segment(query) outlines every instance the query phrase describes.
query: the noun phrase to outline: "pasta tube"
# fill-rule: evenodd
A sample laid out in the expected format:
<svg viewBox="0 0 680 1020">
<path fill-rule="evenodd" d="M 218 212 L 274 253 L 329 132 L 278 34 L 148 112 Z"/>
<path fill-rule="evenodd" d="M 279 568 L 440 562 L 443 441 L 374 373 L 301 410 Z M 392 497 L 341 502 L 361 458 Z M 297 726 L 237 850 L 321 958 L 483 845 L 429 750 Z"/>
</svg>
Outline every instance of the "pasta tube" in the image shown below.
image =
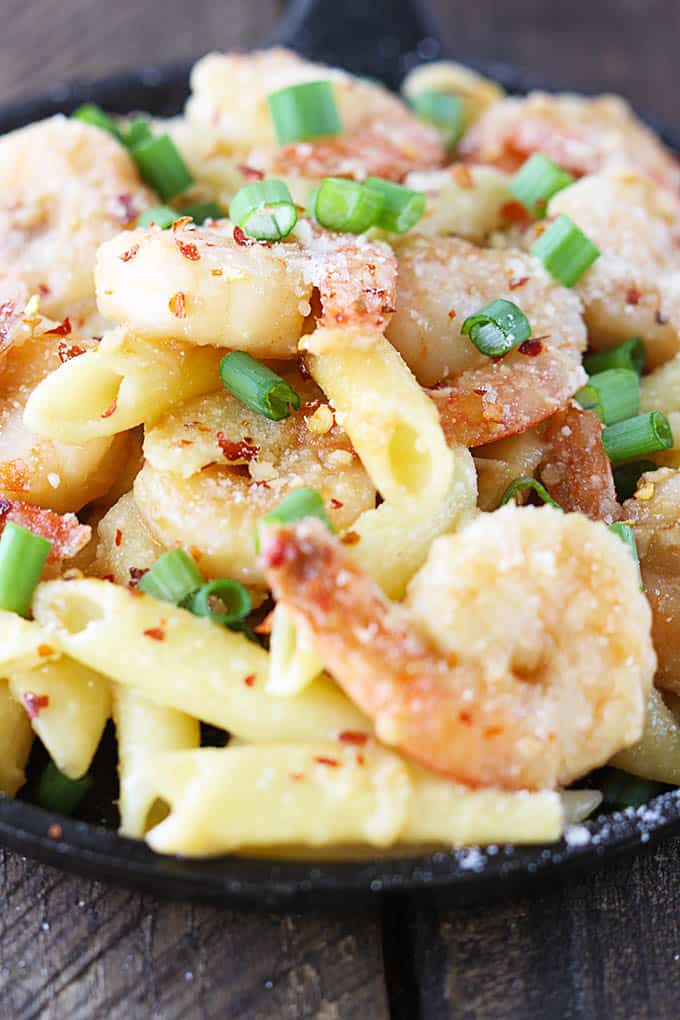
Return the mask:
<svg viewBox="0 0 680 1020">
<path fill-rule="evenodd" d="M 0 678 L 0 795 L 14 796 L 25 780 L 25 768 L 30 752 L 33 739 L 33 733 L 27 713 L 11 696 L 7 680 Z"/>
</svg>

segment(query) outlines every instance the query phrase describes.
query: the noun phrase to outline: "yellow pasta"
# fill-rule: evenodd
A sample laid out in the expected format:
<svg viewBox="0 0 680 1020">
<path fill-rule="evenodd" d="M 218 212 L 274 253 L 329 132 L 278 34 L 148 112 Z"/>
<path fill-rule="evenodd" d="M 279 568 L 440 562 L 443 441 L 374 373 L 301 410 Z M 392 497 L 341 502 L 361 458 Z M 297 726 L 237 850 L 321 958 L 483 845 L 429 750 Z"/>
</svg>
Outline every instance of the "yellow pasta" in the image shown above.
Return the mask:
<svg viewBox="0 0 680 1020">
<path fill-rule="evenodd" d="M 71 778 L 77 779 L 86 773 L 99 744 L 105 726 L 111 711 L 110 687 L 103 677 L 67 656 L 33 669 L 13 672 L 9 680 L 10 691 L 19 704 L 44 702 L 32 716 L 31 725 L 60 771 Z"/>
<path fill-rule="evenodd" d="M 676 785 L 680 785 L 680 702 L 672 695 L 663 695 L 655 687 L 649 695 L 644 729 L 641 739 L 634 745 L 621 751 L 611 759 L 611 764 L 627 772 L 652 780 Z"/>
<path fill-rule="evenodd" d="M 217 626 L 182 609 L 98 579 L 46 582 L 39 586 L 34 601 L 34 613 L 48 636 L 68 655 L 124 685 L 131 686 L 153 700 L 223 728 L 249 741 L 302 740 L 333 736 L 344 730 L 371 731 L 362 714 L 329 682 L 319 681 L 295 699 L 275 698 L 265 692 L 268 653 L 241 635 Z"/>
<path fill-rule="evenodd" d="M 0 795 L 13 796 L 23 784 L 25 780 L 25 769 L 33 740 L 33 733 L 28 716 L 24 708 L 15 701 L 11 695 L 7 680 L 0 678 Z"/>
<path fill-rule="evenodd" d="M 59 651 L 49 640 L 39 625 L 10 612 L 0 610 L 0 676 L 6 676 L 20 670 L 29 670 L 59 657 Z"/>
<path fill-rule="evenodd" d="M 323 663 L 318 655 L 296 626 L 292 616 L 284 604 L 278 604 L 274 611 L 270 645 L 270 660 L 267 684 L 267 692 L 276 695 L 295 695 L 311 683 L 323 671 Z"/>
<path fill-rule="evenodd" d="M 452 845 L 555 840 L 562 832 L 563 814 L 558 792 L 509 793 L 492 790 L 470 790 L 422 769 L 379 747 L 349 748 L 328 741 L 310 744 L 197 750 L 160 755 L 149 761 L 148 770 L 157 796 L 169 804 L 170 815 L 147 834 L 148 843 L 157 851 L 202 856 L 264 846 L 299 845 L 316 846 L 367 844 L 383 848 L 399 843 Z"/>
</svg>

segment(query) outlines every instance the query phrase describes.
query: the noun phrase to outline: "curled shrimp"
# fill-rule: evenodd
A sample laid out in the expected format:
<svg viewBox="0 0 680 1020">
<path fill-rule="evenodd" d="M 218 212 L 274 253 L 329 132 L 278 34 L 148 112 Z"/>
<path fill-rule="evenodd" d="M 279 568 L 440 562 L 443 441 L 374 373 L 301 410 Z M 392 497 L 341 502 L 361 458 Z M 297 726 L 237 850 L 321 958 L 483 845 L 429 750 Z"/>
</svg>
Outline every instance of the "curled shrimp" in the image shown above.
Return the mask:
<svg viewBox="0 0 680 1020">
<path fill-rule="evenodd" d="M 405 606 L 391 603 L 320 523 L 309 519 L 292 526 L 267 528 L 263 541 L 263 559 L 274 596 L 288 607 L 339 685 L 374 720 L 377 737 L 430 767 L 471 785 L 534 789 L 566 784 L 608 760 L 614 752 L 639 739 L 655 664 L 649 607 L 639 589 L 633 560 L 620 540 L 602 525 L 549 508 L 506 507 L 491 515 L 482 515 L 460 533 L 435 539 L 427 562 L 411 582 Z"/>
<path fill-rule="evenodd" d="M 297 239 L 275 244 L 259 244 L 228 228 L 181 226 L 169 232 L 155 228 L 125 232 L 99 248 L 96 273 L 99 307 L 102 314 L 116 321 L 128 323 L 131 329 L 144 338 L 164 340 L 170 338 L 243 350 L 259 358 L 290 358 L 295 356 L 305 318 L 310 315 L 313 290 L 318 290 L 321 307 L 318 325 L 383 330 L 394 309 L 397 261 L 388 245 L 344 234 L 332 234 L 303 220 L 296 233 Z"/>
<path fill-rule="evenodd" d="M 397 311 L 385 333 L 436 402 L 448 442 L 475 447 L 524 431 L 555 413 L 587 379 L 580 363 L 586 340 L 579 299 L 570 291 L 555 284 L 537 260 L 519 251 L 482 249 L 456 238 L 412 237 L 399 245 L 399 298 Z M 465 319 L 495 298 L 506 298 L 521 307 L 531 324 L 533 338 L 501 359 L 492 359 L 482 354 L 460 330 Z"/>
<path fill-rule="evenodd" d="M 274 422 L 247 407 L 225 390 L 180 404 L 147 431 L 144 448 L 146 463 L 134 484 L 135 502 L 155 539 L 168 548 L 178 543 L 194 549 L 201 568 L 209 576 L 232 576 L 246 583 L 262 584 L 262 575 L 256 564 L 255 535 L 260 518 L 280 503 L 291 491 L 304 487 L 315 488 L 321 495 L 330 518 L 338 531 L 345 531 L 363 511 L 375 506 L 375 489 L 343 430 L 336 424 L 331 408 L 316 385 L 290 370 L 283 374 L 300 396 L 301 408 L 282 421 Z"/>
<path fill-rule="evenodd" d="M 568 215 L 598 247 L 601 254 L 575 286 L 583 302 L 590 346 L 596 349 L 606 348 L 636 334 L 644 338 L 648 367 L 653 368 L 672 357 L 680 348 L 680 288 L 678 284 L 678 246 L 680 242 L 680 198 L 650 179 L 633 173 L 607 172 L 584 178 L 555 196 L 549 203 L 548 216 Z"/>
<path fill-rule="evenodd" d="M 34 533 L 42 536 L 52 543 L 47 562 L 51 564 L 59 563 L 65 559 L 72 559 L 85 548 L 91 537 L 91 527 L 81 524 L 74 513 L 58 514 L 53 511 L 18 501 L 8 501 L 0 498 L 0 534 L 8 522 L 12 522 Z"/>
<path fill-rule="evenodd" d="M 41 294 L 44 311 L 55 317 L 86 315 L 94 305 L 93 268 L 98 245 L 114 235 L 152 203 L 151 193 L 141 185 L 136 167 L 124 147 L 105 132 L 76 120 L 57 116 L 11 133 L 0 140 L 0 283 L 10 276 L 22 280 L 30 291 Z"/>
<path fill-rule="evenodd" d="M 360 180 L 372 175 L 400 181 L 410 169 L 434 167 L 443 163 L 444 153 L 437 130 L 415 117 L 404 103 L 382 86 L 324 66 L 307 62 L 285 49 L 273 49 L 252 54 L 210 54 L 197 63 L 191 75 L 192 95 L 187 106 L 187 120 L 204 140 L 204 148 L 209 154 L 242 151 L 246 165 L 271 174 L 318 179 L 329 175 L 354 177 Z M 330 80 L 343 130 L 336 136 L 280 146 L 276 145 L 267 98 L 271 93 L 292 85 L 319 80 Z"/>
<path fill-rule="evenodd" d="M 476 163 L 488 163 L 513 173 L 533 152 L 541 152 L 577 177 L 611 168 L 625 169 L 647 175 L 674 190 L 680 183 L 680 171 L 674 158 L 649 128 L 637 118 L 628 104 L 618 96 L 606 95 L 591 98 L 567 93 L 558 95 L 535 91 L 524 97 L 509 97 L 487 108 L 462 141 L 460 151 L 464 157 Z"/>
</svg>

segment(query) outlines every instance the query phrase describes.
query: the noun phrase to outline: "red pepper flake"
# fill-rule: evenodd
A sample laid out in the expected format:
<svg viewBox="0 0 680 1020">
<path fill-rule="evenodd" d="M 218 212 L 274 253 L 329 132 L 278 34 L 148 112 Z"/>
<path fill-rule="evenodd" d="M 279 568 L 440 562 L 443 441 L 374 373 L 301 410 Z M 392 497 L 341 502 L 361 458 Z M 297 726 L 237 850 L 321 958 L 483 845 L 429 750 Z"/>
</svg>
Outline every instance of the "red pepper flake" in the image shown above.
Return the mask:
<svg viewBox="0 0 680 1020">
<path fill-rule="evenodd" d="M 48 296 L 50 293 L 50 289 L 47 285 L 43 283 L 39 283 L 37 286 L 38 291 L 41 296 L 44 297 Z"/>
<path fill-rule="evenodd" d="M 119 254 L 119 259 L 124 262 L 128 262 L 135 258 L 139 250 L 139 244 L 134 244 L 133 246 L 124 252 L 120 256 Z"/>
<path fill-rule="evenodd" d="M 196 244 L 183 242 L 179 240 L 176 240 L 177 246 L 182 256 L 192 261 L 199 261 L 201 257 Z"/>
<path fill-rule="evenodd" d="M 186 296 L 184 292 L 178 291 L 169 300 L 168 305 L 170 312 L 177 318 L 182 319 L 186 317 Z"/>
<path fill-rule="evenodd" d="M 466 725 L 470 725 L 472 721 L 472 718 L 470 713 L 466 711 L 461 711 L 458 716 L 460 722 Z"/>
<path fill-rule="evenodd" d="M 244 679 L 244 684 L 249 687 L 253 687 L 256 681 L 256 674 L 248 674 Z"/>
<path fill-rule="evenodd" d="M 130 577 L 133 582 L 137 582 L 147 573 L 149 568 L 130 567 L 129 570 Z"/>
<path fill-rule="evenodd" d="M 488 727 L 484 730 L 484 736 L 487 738 L 492 738 L 496 737 L 500 735 L 504 732 L 504 727 L 496 725 Z"/>
<path fill-rule="evenodd" d="M 38 655 L 41 657 L 46 657 L 52 655 L 55 651 L 53 647 L 46 644 L 40 644 L 37 648 Z"/>
<path fill-rule="evenodd" d="M 11 300 L 8 300 L 0 303 L 0 319 L 7 321 L 14 314 L 16 309 L 15 302 Z"/>
<path fill-rule="evenodd" d="M 331 767 L 338 767 L 339 763 L 337 759 L 332 758 L 323 756 L 315 756 L 315 761 L 320 764 Z"/>
<path fill-rule="evenodd" d="M 218 445 L 226 460 L 230 462 L 241 460 L 249 462 L 257 458 L 261 448 L 251 440 L 251 437 L 244 437 L 240 440 L 235 442 L 227 439 L 223 432 L 218 432 L 216 437 Z"/>
<path fill-rule="evenodd" d="M 180 447 L 189 447 L 193 445 L 193 441 L 188 439 L 181 439 L 177 441 L 176 445 Z"/>
<path fill-rule="evenodd" d="M 303 781 L 305 777 L 303 773 L 290 773 L 290 777 L 291 781 L 296 782 Z"/>
<path fill-rule="evenodd" d="M 511 278 L 509 282 L 509 288 L 513 290 L 523 286 L 528 282 L 529 276 L 524 276 Z"/>
<path fill-rule="evenodd" d="M 52 823 L 49 827 L 47 831 L 47 835 L 49 838 L 57 840 L 61 838 L 63 834 L 63 830 L 61 825 L 57 823 Z"/>
<path fill-rule="evenodd" d="M 298 371 L 303 379 L 308 380 L 311 378 L 311 374 L 308 369 L 304 358 L 302 357 L 298 357 L 297 362 Z"/>
<path fill-rule="evenodd" d="M 348 531 L 342 536 L 340 540 L 342 544 L 350 546 L 355 545 L 360 542 L 360 535 L 354 531 Z"/>
<path fill-rule="evenodd" d="M 12 508 L 12 504 L 4 498 L 0 498 L 0 518 L 4 517 Z"/>
<path fill-rule="evenodd" d="M 368 742 L 369 738 L 368 734 L 355 731 L 342 731 L 339 735 L 338 739 L 347 744 L 362 746 Z"/>
<path fill-rule="evenodd" d="M 241 164 L 236 167 L 240 174 L 250 182 L 263 180 L 265 176 L 264 171 L 258 169 L 245 164 Z"/>
<path fill-rule="evenodd" d="M 137 588 L 134 582 L 130 582 L 127 586 L 127 589 L 132 596 L 139 597 L 143 596 L 144 592 Z"/>
<path fill-rule="evenodd" d="M 521 226 L 528 226 L 531 222 L 531 217 L 528 211 L 522 204 L 516 201 L 508 201 L 501 208 L 501 213 L 507 220 L 516 225 Z"/>
<path fill-rule="evenodd" d="M 99 416 L 103 419 L 105 419 L 113 415 L 117 408 L 117 400 L 114 399 L 110 406 Z"/>
<path fill-rule="evenodd" d="M 49 695 L 37 695 L 31 692 L 24 692 L 22 699 L 28 715 L 31 720 L 39 716 L 40 712 L 48 707 L 49 703 Z"/>
<path fill-rule="evenodd" d="M 528 339 L 519 345 L 518 349 L 521 354 L 532 357 L 536 357 L 541 353 L 543 348 L 542 341 L 543 338 L 536 338 L 534 339 Z"/>
<path fill-rule="evenodd" d="M 117 529 L 115 535 L 115 546 L 120 547 L 122 541 L 123 533 L 121 529 Z"/>
<path fill-rule="evenodd" d="M 357 764 L 361 766 L 365 765 L 365 758 L 363 754 L 359 753 L 356 756 L 356 760 Z"/>
<path fill-rule="evenodd" d="M 115 583 L 115 576 L 112 574 L 107 574 L 102 576 L 102 580 L 112 583 Z"/>
<path fill-rule="evenodd" d="M 172 228 L 173 234 L 179 229 L 181 229 L 187 226 L 194 221 L 191 216 L 182 216 L 173 221 Z"/>
<path fill-rule="evenodd" d="M 255 242 L 251 239 L 247 237 L 241 227 L 235 226 L 233 230 L 233 238 L 236 243 L 241 246 L 252 246 Z"/>
<path fill-rule="evenodd" d="M 57 353 L 61 362 L 64 363 L 76 357 L 86 353 L 85 349 L 76 344 L 66 342 L 62 340 L 58 345 Z"/>
<path fill-rule="evenodd" d="M 626 295 L 626 303 L 632 305 L 637 305 L 639 302 L 642 295 L 640 291 L 636 286 L 633 285 L 628 288 Z"/>
<path fill-rule="evenodd" d="M 483 397 L 486 395 L 487 391 L 485 388 L 477 388 L 473 389 L 473 391 L 477 396 Z"/>
<path fill-rule="evenodd" d="M 340 509 L 344 506 L 343 502 L 335 498 L 331 498 L 330 503 L 331 508 L 336 510 Z"/>
<path fill-rule="evenodd" d="M 64 318 L 61 324 L 53 329 L 46 331 L 45 335 L 50 336 L 60 336 L 62 337 L 70 335 L 72 331 L 72 325 L 69 317 L 68 316 Z"/>
<path fill-rule="evenodd" d="M 664 325 L 668 323 L 669 319 L 668 315 L 662 312 L 661 309 L 657 309 L 655 316 L 655 320 L 658 325 Z"/>
<path fill-rule="evenodd" d="M 281 567 L 295 559 L 296 555 L 295 545 L 287 536 L 279 534 L 275 536 L 272 541 L 268 543 L 264 556 L 267 566 L 275 569 Z"/>
<path fill-rule="evenodd" d="M 455 309 L 450 309 L 448 312 L 448 317 L 451 321 L 452 320 L 456 318 L 457 313 Z"/>
<path fill-rule="evenodd" d="M 163 641 L 165 638 L 165 631 L 160 627 L 153 627 L 155 628 L 150 628 L 143 631 L 144 636 L 146 636 L 156 641 Z"/>
</svg>

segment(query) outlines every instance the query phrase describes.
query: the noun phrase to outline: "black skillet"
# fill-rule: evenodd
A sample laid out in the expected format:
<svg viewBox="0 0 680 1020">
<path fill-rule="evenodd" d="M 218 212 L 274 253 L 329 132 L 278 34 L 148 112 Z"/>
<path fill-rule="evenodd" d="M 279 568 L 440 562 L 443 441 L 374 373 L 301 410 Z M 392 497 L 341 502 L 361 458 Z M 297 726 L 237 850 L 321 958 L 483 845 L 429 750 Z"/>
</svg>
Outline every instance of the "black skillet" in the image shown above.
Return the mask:
<svg viewBox="0 0 680 1020">
<path fill-rule="evenodd" d="M 63 819 L 21 800 L 0 799 L 0 844 L 63 869 L 99 879 L 112 880 L 161 895 L 265 908 L 277 907 L 293 909 L 331 905 L 355 908 L 387 894 L 410 893 L 458 902 L 494 898 L 541 879 L 557 879 L 626 851 L 638 850 L 661 838 L 680 833 L 680 791 L 665 793 L 643 808 L 597 817 L 578 831 L 581 839 L 544 846 L 490 848 L 355 862 L 287 862 L 233 857 L 196 861 L 154 855 L 144 844 L 117 836 L 111 805 L 115 747 L 109 731 L 94 762 L 95 792 L 85 801 L 80 820 Z M 426 11 L 414 0 L 325 0 L 294 0 L 272 42 L 290 45 L 307 57 L 342 66 L 356 73 L 375 76 L 395 88 L 412 65 L 442 56 L 442 46 Z M 0 110 L 0 133 L 92 100 L 117 114 L 140 109 L 161 116 L 179 112 L 188 92 L 188 66 L 149 67 L 96 82 L 75 82 L 55 87 L 45 95 Z M 506 65 L 482 68 L 514 92 L 538 83 L 523 81 Z"/>
</svg>

